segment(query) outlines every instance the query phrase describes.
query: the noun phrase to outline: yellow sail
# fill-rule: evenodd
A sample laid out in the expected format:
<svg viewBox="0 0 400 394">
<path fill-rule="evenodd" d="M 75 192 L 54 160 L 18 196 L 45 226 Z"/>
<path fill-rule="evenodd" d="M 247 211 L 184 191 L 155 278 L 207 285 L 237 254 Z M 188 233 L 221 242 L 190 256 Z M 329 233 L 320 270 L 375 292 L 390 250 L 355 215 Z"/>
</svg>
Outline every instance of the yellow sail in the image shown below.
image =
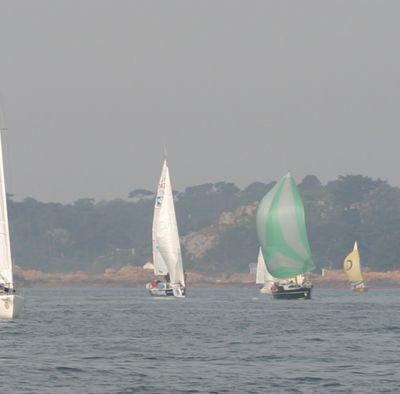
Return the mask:
<svg viewBox="0 0 400 394">
<path fill-rule="evenodd" d="M 344 260 L 343 267 L 344 265 L 344 272 L 346 273 L 347 277 L 350 282 L 362 282 L 363 280 L 360 264 L 360 257 L 357 245 L 357 242 L 355 242 L 353 250 L 348 254 Z"/>
</svg>

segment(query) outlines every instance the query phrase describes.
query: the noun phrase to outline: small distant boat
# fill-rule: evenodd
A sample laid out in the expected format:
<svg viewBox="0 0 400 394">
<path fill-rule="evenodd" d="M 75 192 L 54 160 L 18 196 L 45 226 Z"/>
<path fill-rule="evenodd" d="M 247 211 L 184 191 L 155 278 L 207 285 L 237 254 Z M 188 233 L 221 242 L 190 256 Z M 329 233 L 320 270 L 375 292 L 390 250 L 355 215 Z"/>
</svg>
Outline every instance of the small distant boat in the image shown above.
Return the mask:
<svg viewBox="0 0 400 394">
<path fill-rule="evenodd" d="M 353 249 L 346 257 L 343 264 L 345 274 L 350 283 L 352 290 L 356 292 L 364 292 L 368 290 L 368 287 L 366 287 L 361 271 L 360 258 L 357 242 L 355 242 Z"/>
<path fill-rule="evenodd" d="M 288 173 L 266 194 L 259 204 L 256 215 L 257 232 L 262 251 L 268 271 L 276 280 L 270 291 L 275 299 L 311 299 L 312 282 L 305 280 L 305 274 L 309 272 L 315 268 L 308 240 L 305 223 L 303 202 L 293 177 Z"/>
<path fill-rule="evenodd" d="M 17 290 L 13 278 L 13 267 L 11 254 L 8 217 L 7 209 L 6 192 L 5 186 L 2 149 L 1 140 L 1 133 L 0 136 L 0 318 L 4 318 L 8 319 L 16 317 L 21 311 L 23 307 L 23 297 Z"/>
<path fill-rule="evenodd" d="M 184 275 L 179 237 L 169 172 L 166 160 L 164 160 L 163 166 L 158 186 L 155 203 L 152 232 L 153 242 L 153 253 L 154 275 L 163 278 L 159 279 L 155 278 L 149 283 L 146 286 L 152 296 L 172 296 L 180 298 L 185 297 L 186 293 L 185 275 Z"/>
<path fill-rule="evenodd" d="M 261 285 L 260 289 L 260 293 L 265 294 L 271 294 L 271 288 L 276 280 L 268 271 L 262 253 L 261 247 L 260 247 L 258 256 L 256 272 L 256 284 Z"/>
</svg>

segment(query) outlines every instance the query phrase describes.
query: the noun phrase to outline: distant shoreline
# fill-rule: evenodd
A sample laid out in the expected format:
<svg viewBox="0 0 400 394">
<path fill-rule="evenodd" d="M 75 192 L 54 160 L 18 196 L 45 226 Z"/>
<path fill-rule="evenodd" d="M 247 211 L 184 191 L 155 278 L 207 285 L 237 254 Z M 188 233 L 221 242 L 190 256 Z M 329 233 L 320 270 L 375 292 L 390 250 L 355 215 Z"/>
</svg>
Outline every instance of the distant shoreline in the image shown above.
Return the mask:
<svg viewBox="0 0 400 394">
<path fill-rule="evenodd" d="M 18 268 L 16 274 L 16 281 L 27 288 L 51 288 L 55 287 L 66 288 L 138 288 L 142 287 L 153 278 L 152 273 L 143 269 L 142 267 L 130 266 L 126 266 L 119 269 L 106 269 L 103 274 L 92 274 L 84 272 L 64 273 L 48 273 L 35 270 L 23 270 Z M 187 280 L 188 287 L 197 288 L 223 288 L 236 287 L 257 288 L 254 275 L 237 273 L 231 274 L 222 274 L 213 276 L 209 276 L 195 272 L 187 272 Z M 371 288 L 386 289 L 400 288 L 400 271 L 377 272 L 368 272 L 363 275 L 367 286 Z M 329 271 L 326 275 L 322 276 L 314 274 L 311 275 L 311 279 L 315 288 L 328 289 L 348 289 L 349 285 L 343 272 L 339 271 Z"/>
</svg>

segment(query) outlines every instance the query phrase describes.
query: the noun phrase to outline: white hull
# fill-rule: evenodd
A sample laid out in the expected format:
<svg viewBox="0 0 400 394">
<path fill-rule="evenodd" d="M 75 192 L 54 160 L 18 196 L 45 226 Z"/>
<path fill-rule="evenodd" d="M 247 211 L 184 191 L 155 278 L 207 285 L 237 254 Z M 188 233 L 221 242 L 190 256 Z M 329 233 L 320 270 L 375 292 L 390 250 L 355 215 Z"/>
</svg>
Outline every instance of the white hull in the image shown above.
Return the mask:
<svg viewBox="0 0 400 394">
<path fill-rule="evenodd" d="M 0 319 L 11 319 L 16 317 L 22 312 L 24 300 L 21 295 L 11 294 L 0 294 Z"/>
<path fill-rule="evenodd" d="M 261 294 L 270 294 L 272 293 L 271 289 L 274 285 L 274 282 L 273 282 L 269 280 L 267 281 L 266 281 L 260 289 L 261 290 L 259 290 Z"/>
<path fill-rule="evenodd" d="M 159 297 L 173 296 L 176 298 L 185 298 L 186 294 L 186 289 L 181 287 L 177 287 L 173 288 L 169 287 L 155 288 L 151 286 L 151 282 L 146 285 L 146 288 L 150 293 L 152 296 Z"/>
<path fill-rule="evenodd" d="M 259 290 L 261 294 L 271 294 L 271 288 L 269 287 L 261 287 L 263 288 L 259 288 L 261 289 Z"/>
</svg>

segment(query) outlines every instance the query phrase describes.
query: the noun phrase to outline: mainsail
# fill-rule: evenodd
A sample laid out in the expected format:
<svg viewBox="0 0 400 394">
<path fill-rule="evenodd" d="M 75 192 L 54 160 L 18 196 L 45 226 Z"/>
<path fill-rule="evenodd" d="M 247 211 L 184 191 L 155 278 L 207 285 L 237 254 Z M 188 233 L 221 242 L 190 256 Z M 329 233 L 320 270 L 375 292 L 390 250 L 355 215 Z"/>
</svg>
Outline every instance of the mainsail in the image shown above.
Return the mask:
<svg viewBox="0 0 400 394">
<path fill-rule="evenodd" d="M 262 251 L 268 270 L 273 277 L 281 279 L 288 279 L 312 270 L 315 268 L 307 236 L 304 213 L 304 207 L 301 197 L 294 180 L 289 172 L 266 194 L 259 204 L 256 215 L 257 232 Z"/>
<path fill-rule="evenodd" d="M 163 166 L 158 187 L 155 204 L 152 233 L 153 237 L 153 257 L 154 271 L 156 275 L 165 275 L 169 274 L 171 283 L 185 285 L 179 237 L 171 185 L 168 166 L 165 159 Z"/>
<path fill-rule="evenodd" d="M 0 282 L 4 283 L 9 285 L 13 283 L 12 263 L 11 254 L 9 231 L 6 195 L 4 175 L 3 160 L 1 138 L 0 134 Z"/>
<path fill-rule="evenodd" d="M 344 270 L 349 281 L 355 284 L 363 282 L 363 277 L 361 272 L 360 261 L 360 257 L 358 249 L 357 242 L 355 242 L 353 250 L 348 254 L 344 260 L 343 266 Z"/>
</svg>

